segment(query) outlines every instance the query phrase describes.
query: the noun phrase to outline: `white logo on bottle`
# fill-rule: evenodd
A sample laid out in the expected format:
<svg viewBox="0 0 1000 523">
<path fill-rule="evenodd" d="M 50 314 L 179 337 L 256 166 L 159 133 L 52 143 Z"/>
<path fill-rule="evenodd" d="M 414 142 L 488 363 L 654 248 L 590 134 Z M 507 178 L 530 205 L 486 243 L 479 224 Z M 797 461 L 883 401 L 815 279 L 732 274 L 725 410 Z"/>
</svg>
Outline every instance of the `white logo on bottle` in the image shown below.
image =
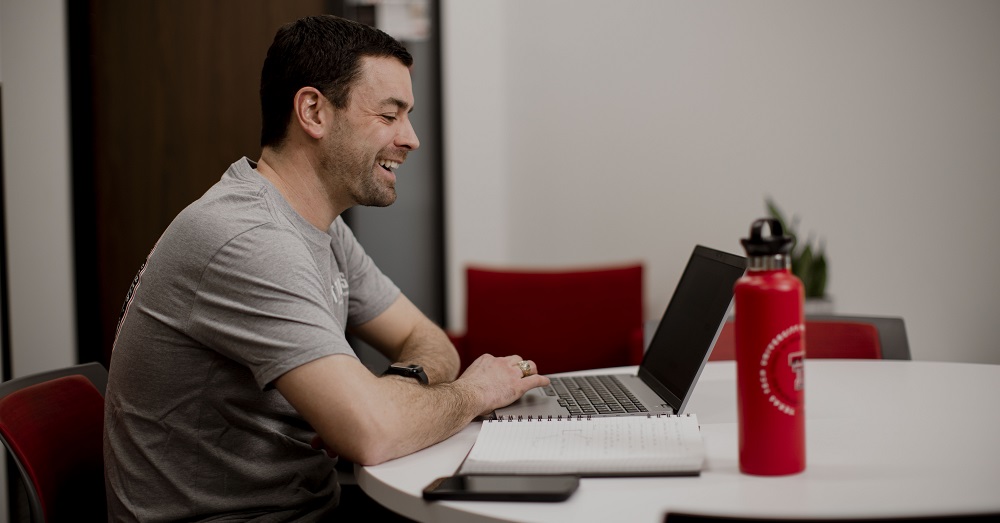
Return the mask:
<svg viewBox="0 0 1000 523">
<path fill-rule="evenodd" d="M 773 406 L 783 413 L 794 416 L 801 400 L 801 392 L 804 387 L 804 362 L 805 352 L 802 347 L 802 337 L 805 329 L 803 324 L 796 324 L 789 327 L 774 337 L 763 352 L 760 361 L 759 377 L 762 392 Z"/>
</svg>

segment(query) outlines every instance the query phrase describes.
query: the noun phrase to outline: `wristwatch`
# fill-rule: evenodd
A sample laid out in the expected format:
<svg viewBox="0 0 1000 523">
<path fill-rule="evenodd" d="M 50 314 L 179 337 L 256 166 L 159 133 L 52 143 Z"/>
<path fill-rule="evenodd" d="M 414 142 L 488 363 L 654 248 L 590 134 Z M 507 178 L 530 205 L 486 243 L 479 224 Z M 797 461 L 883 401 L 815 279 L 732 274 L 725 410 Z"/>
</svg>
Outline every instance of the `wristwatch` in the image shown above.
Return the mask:
<svg viewBox="0 0 1000 523">
<path fill-rule="evenodd" d="M 382 375 L 398 375 L 415 379 L 420 383 L 425 385 L 429 384 L 427 376 L 421 365 L 415 364 L 406 365 L 393 363 L 386 370 Z"/>
</svg>

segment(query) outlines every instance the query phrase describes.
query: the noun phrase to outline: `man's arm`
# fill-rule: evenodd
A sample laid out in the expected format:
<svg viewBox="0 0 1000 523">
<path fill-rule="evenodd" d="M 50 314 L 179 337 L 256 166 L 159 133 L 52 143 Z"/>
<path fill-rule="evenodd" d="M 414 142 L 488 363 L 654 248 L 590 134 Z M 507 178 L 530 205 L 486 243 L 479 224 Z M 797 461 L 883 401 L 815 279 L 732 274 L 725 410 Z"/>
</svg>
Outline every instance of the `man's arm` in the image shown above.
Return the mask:
<svg viewBox="0 0 1000 523">
<path fill-rule="evenodd" d="M 407 364 L 414 363 L 421 365 L 427 375 L 430 384 L 449 382 L 456 378 L 460 367 L 459 356 L 444 331 L 423 314 L 408 298 L 401 294 L 394 303 L 377 317 L 359 326 L 352 328 L 351 332 L 359 337 L 386 356 L 390 361 Z"/>
<path fill-rule="evenodd" d="M 327 356 L 293 369 L 276 380 L 276 387 L 316 430 L 327 449 L 349 460 L 365 465 L 375 464 L 420 450 L 453 435 L 479 415 L 509 404 L 532 388 L 549 384 L 548 378 L 534 374 L 525 378 L 516 363 L 522 359 L 516 355 L 499 358 L 485 355 L 473 362 L 462 376 L 455 380 L 460 365 L 457 353 L 442 329 L 426 318 L 405 296 L 401 295 L 390 307 L 374 319 L 351 330 L 395 362 L 421 364 L 428 376 L 430 385 L 422 385 L 412 379 L 396 376 L 376 377 L 355 358 L 347 355 Z"/>
<path fill-rule="evenodd" d="M 548 385 L 549 379 L 536 373 L 524 378 L 518 366 L 519 356 L 496 358 L 489 355 L 481 356 L 454 382 L 423 386 L 412 379 L 376 377 L 354 357 L 340 354 L 323 357 L 291 370 L 276 380 L 276 387 L 316 430 L 328 449 L 345 458 L 363 465 L 372 465 L 417 451 L 451 436 L 472 421 L 475 417 L 511 403 L 532 388 Z"/>
</svg>

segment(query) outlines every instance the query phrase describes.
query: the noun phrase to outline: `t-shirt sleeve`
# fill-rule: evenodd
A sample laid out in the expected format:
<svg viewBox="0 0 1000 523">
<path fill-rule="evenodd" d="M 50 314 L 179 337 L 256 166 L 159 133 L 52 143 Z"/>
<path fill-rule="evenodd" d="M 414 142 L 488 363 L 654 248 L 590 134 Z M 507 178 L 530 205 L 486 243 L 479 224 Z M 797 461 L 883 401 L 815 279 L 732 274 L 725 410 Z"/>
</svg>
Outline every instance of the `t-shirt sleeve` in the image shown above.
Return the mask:
<svg viewBox="0 0 1000 523">
<path fill-rule="evenodd" d="M 248 367 L 262 390 L 287 371 L 326 355 L 335 354 L 355 354 L 345 338 L 344 328 L 333 314 L 327 287 L 307 246 L 293 232 L 261 225 L 234 238 L 221 248 L 207 266 L 199 284 L 189 323 L 189 332 L 199 342 Z"/>
<path fill-rule="evenodd" d="M 329 231 L 333 242 L 332 246 L 334 254 L 342 266 L 346 268 L 347 285 L 350 290 L 349 295 L 348 326 L 360 325 L 373 319 L 386 310 L 396 300 L 400 293 L 398 287 L 384 274 L 367 254 L 348 226 L 338 217 L 333 223 Z"/>
</svg>

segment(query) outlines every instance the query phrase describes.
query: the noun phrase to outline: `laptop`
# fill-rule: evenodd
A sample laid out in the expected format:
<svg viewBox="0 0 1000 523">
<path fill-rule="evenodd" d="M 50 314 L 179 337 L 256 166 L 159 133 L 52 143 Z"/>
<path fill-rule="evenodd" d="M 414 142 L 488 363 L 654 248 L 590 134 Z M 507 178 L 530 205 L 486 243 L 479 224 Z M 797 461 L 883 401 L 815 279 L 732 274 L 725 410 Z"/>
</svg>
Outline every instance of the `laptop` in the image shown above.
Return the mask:
<svg viewBox="0 0 1000 523">
<path fill-rule="evenodd" d="M 494 411 L 492 418 L 508 420 L 589 416 L 613 416 L 675 414 L 682 413 L 722 328 L 733 299 L 735 282 L 745 273 L 746 261 L 744 257 L 697 245 L 691 255 L 636 374 L 605 374 L 569 377 L 551 377 L 553 385 L 532 389 L 512 404 Z"/>
</svg>

